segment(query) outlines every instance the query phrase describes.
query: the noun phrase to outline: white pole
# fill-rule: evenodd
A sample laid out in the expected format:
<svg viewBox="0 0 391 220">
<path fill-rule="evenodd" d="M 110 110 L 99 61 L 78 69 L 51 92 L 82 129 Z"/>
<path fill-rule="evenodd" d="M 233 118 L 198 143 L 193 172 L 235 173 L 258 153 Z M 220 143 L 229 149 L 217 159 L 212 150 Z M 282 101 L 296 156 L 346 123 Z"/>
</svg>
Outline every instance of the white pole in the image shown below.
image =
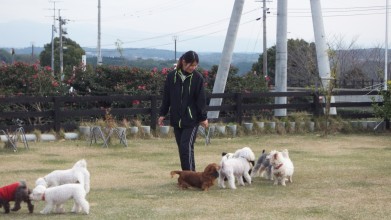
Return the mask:
<svg viewBox="0 0 391 220">
<path fill-rule="evenodd" d="M 97 54 L 98 52 L 97 57 L 97 64 L 98 66 L 102 65 L 102 61 L 101 46 L 101 2 L 102 1 L 98 0 L 98 37 Z"/>
<path fill-rule="evenodd" d="M 275 92 L 287 92 L 287 62 L 288 58 L 287 43 L 287 10 L 288 0 L 277 0 L 277 26 L 276 47 L 275 80 Z M 287 109 L 275 109 L 274 116 L 287 116 Z M 275 104 L 287 104 L 287 97 L 275 97 Z"/>
<path fill-rule="evenodd" d="M 327 91 L 329 88 L 329 84 L 333 82 L 334 78 L 331 78 L 329 57 L 328 56 L 328 49 L 325 37 L 326 36 L 324 27 L 321 4 L 320 0 L 312 0 L 310 1 L 312 17 L 314 34 L 315 38 L 315 42 L 317 58 L 318 69 L 322 84 L 324 90 Z M 336 107 L 330 107 L 330 115 L 337 115 Z M 332 95 L 330 102 L 335 104 L 335 99 Z"/>
<path fill-rule="evenodd" d="M 387 90 L 388 72 L 388 0 L 386 0 L 386 25 L 385 42 L 385 62 L 384 79 L 384 90 Z"/>
<path fill-rule="evenodd" d="M 213 94 L 218 93 L 224 93 L 225 88 L 227 80 L 232 57 L 235 44 L 239 27 L 244 4 L 245 0 L 235 0 L 231 16 L 230 21 L 225 40 L 221 58 L 219 64 L 217 73 L 212 92 Z M 209 106 L 221 106 L 222 98 L 211 98 Z M 220 111 L 208 111 L 208 118 L 212 119 L 218 119 Z"/>
</svg>

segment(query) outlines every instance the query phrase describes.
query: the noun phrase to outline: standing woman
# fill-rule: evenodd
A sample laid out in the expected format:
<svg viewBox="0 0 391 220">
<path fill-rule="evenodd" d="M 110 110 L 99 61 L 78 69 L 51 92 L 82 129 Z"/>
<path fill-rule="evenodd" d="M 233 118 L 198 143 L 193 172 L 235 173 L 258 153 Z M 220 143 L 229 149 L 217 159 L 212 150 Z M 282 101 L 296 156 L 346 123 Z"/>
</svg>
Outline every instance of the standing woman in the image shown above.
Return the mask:
<svg viewBox="0 0 391 220">
<path fill-rule="evenodd" d="M 199 125 L 204 127 L 208 127 L 208 122 L 205 109 L 206 105 L 206 99 L 204 87 L 204 78 L 196 69 L 199 62 L 199 58 L 197 53 L 193 51 L 188 51 L 179 58 L 176 69 L 168 74 L 164 86 L 164 94 L 158 120 L 159 125 L 162 126 L 166 115 L 170 112 L 170 124 L 174 129 L 175 138 L 177 143 L 182 170 L 188 170 L 195 171 L 194 150 L 194 142 L 195 142 Z"/>
</svg>

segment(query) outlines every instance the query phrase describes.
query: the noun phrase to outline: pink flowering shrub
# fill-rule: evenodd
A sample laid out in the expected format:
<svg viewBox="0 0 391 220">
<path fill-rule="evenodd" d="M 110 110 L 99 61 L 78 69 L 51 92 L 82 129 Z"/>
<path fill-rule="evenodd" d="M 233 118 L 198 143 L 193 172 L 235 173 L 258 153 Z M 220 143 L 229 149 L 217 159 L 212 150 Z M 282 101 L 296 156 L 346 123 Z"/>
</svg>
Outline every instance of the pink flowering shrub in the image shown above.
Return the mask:
<svg viewBox="0 0 391 220">
<path fill-rule="evenodd" d="M 18 62 L 12 65 L 4 64 L 0 66 L 0 94 L 8 96 L 13 95 L 32 95 L 36 96 L 55 95 L 67 95 L 71 86 L 78 95 L 94 95 L 117 94 L 142 95 L 158 95 L 162 93 L 164 82 L 168 73 L 174 70 L 171 68 L 165 68 L 159 69 L 155 67 L 149 70 L 135 67 L 102 65 L 93 70 L 91 66 L 85 66 L 81 64 L 72 68 L 67 68 L 64 74 L 64 78 L 62 82 L 58 81 L 59 76 L 53 77 L 50 67 L 42 67 L 38 63 L 30 65 L 25 63 Z M 252 74 L 248 74 L 244 76 L 237 76 L 237 69 L 231 66 L 228 78 L 225 92 L 250 92 L 263 91 L 266 87 L 265 80 L 258 77 Z M 217 72 L 217 66 L 213 66 L 211 70 L 199 70 L 205 80 L 205 87 L 207 92 L 212 92 Z"/>
<path fill-rule="evenodd" d="M 13 95 L 35 95 L 37 96 L 52 95 L 58 92 L 60 84 L 52 75 L 50 67 L 41 67 L 38 62 L 32 65 L 20 62 L 17 62 L 12 65 L 0 65 L 0 94 L 8 96 Z"/>
<path fill-rule="evenodd" d="M 138 68 L 133 67 L 113 66 L 99 66 L 96 70 L 96 82 L 99 82 L 99 84 L 95 83 L 91 89 L 95 91 L 99 91 L 109 93 L 123 93 L 135 95 L 160 94 L 167 73 L 172 70 L 165 68 L 159 71 L 156 67 L 151 70 L 146 70 Z"/>
</svg>

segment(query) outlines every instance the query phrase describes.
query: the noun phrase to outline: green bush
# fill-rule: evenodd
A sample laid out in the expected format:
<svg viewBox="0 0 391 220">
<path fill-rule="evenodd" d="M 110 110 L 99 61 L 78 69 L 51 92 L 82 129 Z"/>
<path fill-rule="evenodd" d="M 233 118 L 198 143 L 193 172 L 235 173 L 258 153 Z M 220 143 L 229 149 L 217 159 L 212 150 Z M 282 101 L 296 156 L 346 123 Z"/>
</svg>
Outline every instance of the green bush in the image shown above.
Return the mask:
<svg viewBox="0 0 391 220">
<path fill-rule="evenodd" d="M 387 82 L 388 88 L 387 86 L 387 90 L 384 90 L 380 91 L 380 95 L 382 96 L 383 101 L 383 105 L 379 105 L 378 103 L 373 103 L 372 106 L 374 109 L 375 116 L 382 119 L 389 120 L 391 119 L 391 80 Z"/>
</svg>

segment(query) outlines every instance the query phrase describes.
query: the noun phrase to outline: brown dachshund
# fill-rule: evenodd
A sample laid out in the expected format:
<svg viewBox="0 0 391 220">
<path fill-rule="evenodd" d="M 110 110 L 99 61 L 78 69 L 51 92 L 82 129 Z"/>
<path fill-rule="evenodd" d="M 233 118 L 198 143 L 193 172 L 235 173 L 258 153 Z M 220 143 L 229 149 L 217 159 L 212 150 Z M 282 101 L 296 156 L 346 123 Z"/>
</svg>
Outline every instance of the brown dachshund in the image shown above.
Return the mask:
<svg viewBox="0 0 391 220">
<path fill-rule="evenodd" d="M 178 181 L 178 186 L 182 189 L 186 189 L 190 187 L 194 187 L 199 188 L 205 191 L 207 191 L 210 187 L 214 185 L 214 181 L 218 178 L 219 174 L 218 170 L 220 169 L 220 165 L 219 167 L 216 163 L 210 163 L 204 170 L 204 172 L 186 171 L 171 171 L 171 177 L 172 177 L 176 174 L 180 175 L 179 176 Z"/>
</svg>

